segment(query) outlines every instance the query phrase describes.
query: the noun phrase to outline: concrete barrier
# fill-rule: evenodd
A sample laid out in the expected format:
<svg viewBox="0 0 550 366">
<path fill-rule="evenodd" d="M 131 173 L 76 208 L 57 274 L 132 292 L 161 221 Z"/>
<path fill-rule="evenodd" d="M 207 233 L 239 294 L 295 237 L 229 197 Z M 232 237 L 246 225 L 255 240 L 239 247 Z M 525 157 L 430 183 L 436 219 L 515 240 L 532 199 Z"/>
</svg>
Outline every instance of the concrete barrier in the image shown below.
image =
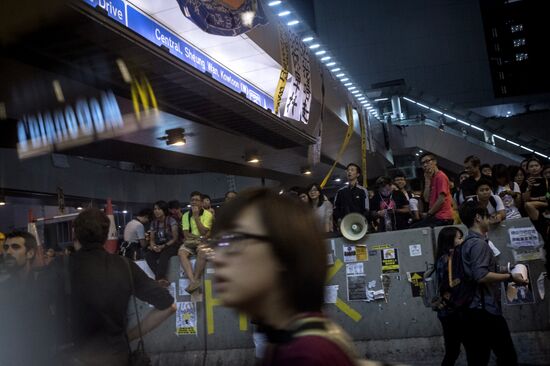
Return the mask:
<svg viewBox="0 0 550 366">
<path fill-rule="evenodd" d="M 338 286 L 336 301 L 326 304 L 325 312 L 339 323 L 353 338 L 360 353 L 372 359 L 422 365 L 439 365 L 444 354 L 441 327 L 435 312 L 425 307 L 419 292 L 422 285 L 418 278 L 434 262 L 435 240 L 441 229 L 423 228 L 384 233 L 369 234 L 358 242 L 351 242 L 341 237 L 327 240 L 326 244 L 331 254 L 327 286 Z M 183 330 L 184 335 L 176 335 L 176 317 L 172 317 L 160 327 L 145 337 L 146 346 L 156 365 L 231 365 L 251 365 L 255 363 L 250 320 L 243 315 L 221 306 L 212 287 L 213 268 L 207 268 L 202 289 L 202 302 L 180 291 L 179 281 L 185 279 L 180 269 L 178 258 L 173 257 L 171 263 L 168 279 L 175 284 L 176 298 L 187 310 L 177 314 L 181 319 L 196 323 L 196 334 L 187 328 Z M 520 262 L 529 265 L 533 292 L 533 302 L 516 305 L 503 305 L 504 314 L 512 331 L 520 362 L 526 364 L 548 364 L 550 359 L 550 300 L 540 300 L 535 281 L 544 269 L 541 259 Z M 516 263 L 510 244 L 509 229 L 531 227 L 529 219 L 508 220 L 490 230 L 489 237 L 501 253 L 497 258 L 502 265 L 508 262 Z M 382 299 L 366 301 L 362 298 L 366 289 L 382 295 Z M 147 304 L 139 304 L 140 313 L 148 310 Z M 550 281 L 545 280 L 546 294 L 550 293 Z M 465 363 L 463 357 L 458 364 Z"/>
</svg>

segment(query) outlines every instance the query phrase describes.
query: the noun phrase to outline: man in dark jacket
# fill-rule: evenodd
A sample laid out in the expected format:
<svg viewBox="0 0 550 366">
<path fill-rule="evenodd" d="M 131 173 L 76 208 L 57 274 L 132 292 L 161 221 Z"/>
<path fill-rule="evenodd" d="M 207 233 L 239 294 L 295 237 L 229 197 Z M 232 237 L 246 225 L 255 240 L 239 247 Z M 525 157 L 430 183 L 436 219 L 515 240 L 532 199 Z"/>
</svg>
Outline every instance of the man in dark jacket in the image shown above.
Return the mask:
<svg viewBox="0 0 550 366">
<path fill-rule="evenodd" d="M 346 186 L 338 190 L 334 202 L 334 221 L 339 226 L 341 219 L 350 213 L 358 213 L 363 215 L 368 219 L 369 207 L 369 198 L 367 189 L 359 184 L 359 178 L 362 173 L 360 167 L 353 163 L 347 165 L 346 171 L 348 182 Z"/>
<path fill-rule="evenodd" d="M 128 361 L 128 342 L 140 337 L 137 327 L 126 331 L 127 313 L 128 305 L 133 291 L 137 298 L 155 307 L 141 319 L 141 330 L 144 335 L 154 329 L 175 312 L 174 300 L 167 290 L 161 287 L 144 273 L 137 265 L 123 257 L 107 253 L 103 248 L 103 244 L 107 238 L 110 223 L 107 217 L 102 211 L 93 208 L 82 211 L 74 221 L 75 245 L 77 252 L 70 257 L 68 268 L 70 279 L 70 315 L 72 319 L 71 338 L 74 346 L 62 355 L 60 359 L 87 364 L 118 365 L 126 365 Z"/>
</svg>

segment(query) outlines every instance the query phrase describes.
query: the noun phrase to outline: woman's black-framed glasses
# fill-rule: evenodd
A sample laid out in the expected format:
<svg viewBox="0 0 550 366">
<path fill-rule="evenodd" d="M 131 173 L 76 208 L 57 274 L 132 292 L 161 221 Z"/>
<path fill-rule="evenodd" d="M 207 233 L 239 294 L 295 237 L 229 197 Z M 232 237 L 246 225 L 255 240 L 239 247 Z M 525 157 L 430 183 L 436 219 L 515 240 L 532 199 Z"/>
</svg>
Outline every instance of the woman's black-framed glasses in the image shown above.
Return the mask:
<svg viewBox="0 0 550 366">
<path fill-rule="evenodd" d="M 242 251 L 246 245 L 247 245 L 245 241 L 249 239 L 253 239 L 263 241 L 268 241 L 269 237 L 265 235 L 261 235 L 246 233 L 235 232 L 231 233 L 224 234 L 208 240 L 208 246 L 212 249 L 216 251 L 222 251 L 230 253 L 238 253 Z"/>
</svg>

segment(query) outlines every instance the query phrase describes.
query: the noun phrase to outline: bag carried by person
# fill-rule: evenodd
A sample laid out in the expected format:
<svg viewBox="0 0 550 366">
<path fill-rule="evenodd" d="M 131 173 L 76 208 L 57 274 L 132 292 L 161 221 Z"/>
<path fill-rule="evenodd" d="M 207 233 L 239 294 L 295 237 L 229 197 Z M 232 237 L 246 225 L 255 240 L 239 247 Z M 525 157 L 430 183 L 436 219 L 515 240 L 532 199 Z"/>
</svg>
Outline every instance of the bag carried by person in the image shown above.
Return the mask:
<svg viewBox="0 0 550 366">
<path fill-rule="evenodd" d="M 466 275 L 464 265 L 463 256 L 464 243 L 454 248 L 452 253 L 449 256 L 440 258 L 440 261 L 445 261 L 444 270 L 438 272 L 435 269 L 427 276 L 431 279 L 426 282 L 431 282 L 429 295 L 426 290 L 425 306 L 429 300 L 429 306 L 435 311 L 439 311 L 443 310 L 452 311 L 468 307 L 472 301 L 477 290 L 477 283 Z"/>
</svg>

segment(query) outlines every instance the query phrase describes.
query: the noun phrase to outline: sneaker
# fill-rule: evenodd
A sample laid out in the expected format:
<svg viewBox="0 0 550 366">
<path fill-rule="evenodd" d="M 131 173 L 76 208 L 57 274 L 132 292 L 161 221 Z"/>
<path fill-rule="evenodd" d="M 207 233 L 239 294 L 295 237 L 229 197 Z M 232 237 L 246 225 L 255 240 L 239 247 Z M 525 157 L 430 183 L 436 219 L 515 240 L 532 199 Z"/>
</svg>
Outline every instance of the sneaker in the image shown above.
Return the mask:
<svg viewBox="0 0 550 366">
<path fill-rule="evenodd" d="M 190 294 L 198 289 L 201 285 L 200 281 L 196 280 L 191 282 L 190 283 L 185 289 L 186 292 L 190 293 Z"/>
</svg>

